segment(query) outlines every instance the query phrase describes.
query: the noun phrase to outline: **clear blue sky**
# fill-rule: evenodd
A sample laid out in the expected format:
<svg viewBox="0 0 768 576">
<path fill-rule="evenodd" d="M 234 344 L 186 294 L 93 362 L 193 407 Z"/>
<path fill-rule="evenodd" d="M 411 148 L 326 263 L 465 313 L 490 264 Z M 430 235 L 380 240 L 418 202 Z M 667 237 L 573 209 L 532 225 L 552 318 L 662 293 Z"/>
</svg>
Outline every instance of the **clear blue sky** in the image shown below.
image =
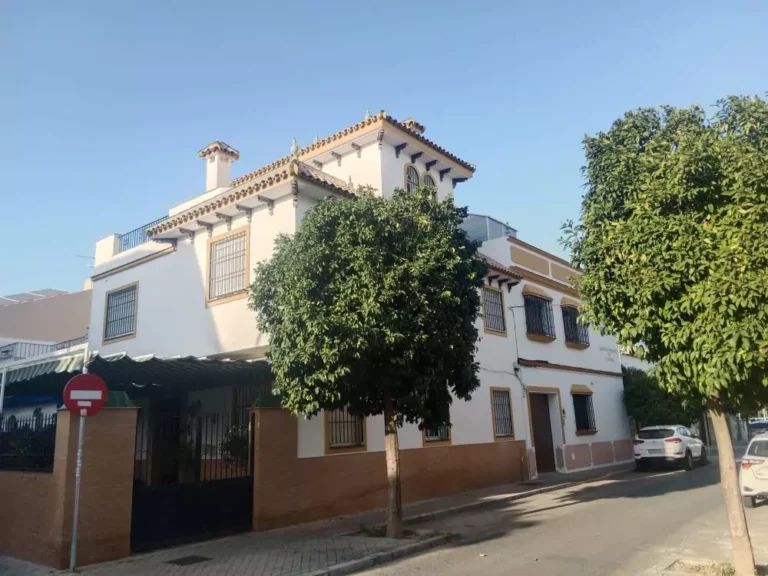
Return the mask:
<svg viewBox="0 0 768 576">
<path fill-rule="evenodd" d="M 143 1 L 0 1 L 0 248 L 0 294 L 45 287 L 77 290 L 89 272 L 88 261 L 74 255 L 93 255 L 95 241 L 112 232 L 125 232 L 163 215 L 170 206 L 203 191 L 204 167 L 195 152 L 214 139 L 222 139 L 242 151 L 233 175 L 241 175 L 287 153 L 294 134 L 302 145 L 361 120 L 366 110 L 385 109 L 399 119 L 412 116 L 427 126 L 427 136 L 478 167 L 474 179 L 456 188 L 458 202 L 510 222 L 524 240 L 557 253 L 560 222 L 577 217 L 582 191 L 582 136 L 605 128 L 626 110 L 640 106 L 710 104 L 726 94 L 764 93 L 768 88 L 768 3 L 757 0 L 739 2 L 487 1 L 315 1 L 261 2 Z"/>
</svg>

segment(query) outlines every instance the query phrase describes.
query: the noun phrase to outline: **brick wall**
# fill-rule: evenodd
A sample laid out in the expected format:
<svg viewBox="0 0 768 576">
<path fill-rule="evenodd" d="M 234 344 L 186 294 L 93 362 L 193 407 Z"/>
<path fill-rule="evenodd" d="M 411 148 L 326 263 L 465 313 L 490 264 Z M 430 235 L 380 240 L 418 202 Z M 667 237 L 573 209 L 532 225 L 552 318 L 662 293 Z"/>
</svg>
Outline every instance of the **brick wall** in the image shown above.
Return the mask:
<svg viewBox="0 0 768 576">
<path fill-rule="evenodd" d="M 2 501 L 2 520 L 0 524 L 0 553 L 58 568 L 68 568 L 73 506 L 78 418 L 65 411 L 59 411 L 53 473 L 35 473 L 0 471 L 0 497 Z M 136 410 L 132 408 L 116 408 L 104 410 L 86 421 L 79 530 L 78 565 L 82 565 L 125 557 L 130 553 L 130 528 Z"/>
<path fill-rule="evenodd" d="M 254 487 L 254 527 L 260 530 L 386 507 L 386 466 L 384 452 L 363 452 L 302 459 L 297 458 L 298 422 L 288 412 L 275 408 L 256 409 L 256 441 Z M 401 476 L 403 501 L 407 502 L 448 495 L 486 486 L 523 480 L 527 465 L 523 440 L 491 443 L 401 450 Z"/>
</svg>

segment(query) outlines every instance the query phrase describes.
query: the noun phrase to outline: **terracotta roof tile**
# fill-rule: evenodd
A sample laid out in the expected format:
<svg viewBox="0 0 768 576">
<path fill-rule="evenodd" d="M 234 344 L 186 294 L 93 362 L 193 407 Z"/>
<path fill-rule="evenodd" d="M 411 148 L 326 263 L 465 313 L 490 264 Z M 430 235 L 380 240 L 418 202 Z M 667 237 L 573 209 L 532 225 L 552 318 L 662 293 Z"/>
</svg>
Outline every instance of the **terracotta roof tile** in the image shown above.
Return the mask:
<svg viewBox="0 0 768 576">
<path fill-rule="evenodd" d="M 524 278 L 521 275 L 494 259 L 481 252 L 477 252 L 477 256 L 488 264 L 490 270 L 504 274 L 514 278 L 520 279 Z"/>
</svg>

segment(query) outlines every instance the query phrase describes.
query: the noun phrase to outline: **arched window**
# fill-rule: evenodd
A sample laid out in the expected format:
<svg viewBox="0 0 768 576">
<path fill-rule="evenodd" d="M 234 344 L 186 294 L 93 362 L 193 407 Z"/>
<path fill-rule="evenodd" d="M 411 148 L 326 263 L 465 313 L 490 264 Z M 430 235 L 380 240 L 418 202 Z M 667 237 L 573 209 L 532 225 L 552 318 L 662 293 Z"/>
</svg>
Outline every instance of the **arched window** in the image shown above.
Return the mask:
<svg viewBox="0 0 768 576">
<path fill-rule="evenodd" d="M 406 191 L 411 194 L 415 189 L 419 187 L 419 176 L 417 171 L 414 166 L 408 166 L 406 170 Z"/>
<path fill-rule="evenodd" d="M 431 175 L 427 174 L 425 174 L 423 180 L 423 185 L 426 187 L 430 188 L 436 192 L 437 190 L 437 186 L 435 181 Z"/>
</svg>

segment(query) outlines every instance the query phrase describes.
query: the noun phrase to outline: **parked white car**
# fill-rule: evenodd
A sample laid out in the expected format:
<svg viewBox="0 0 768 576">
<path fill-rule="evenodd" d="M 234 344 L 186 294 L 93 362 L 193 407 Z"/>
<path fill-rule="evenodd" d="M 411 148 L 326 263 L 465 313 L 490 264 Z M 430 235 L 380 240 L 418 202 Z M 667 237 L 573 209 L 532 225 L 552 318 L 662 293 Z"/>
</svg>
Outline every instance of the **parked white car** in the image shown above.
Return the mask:
<svg viewBox="0 0 768 576">
<path fill-rule="evenodd" d="M 706 447 L 696 434 L 692 432 L 686 427 L 679 425 L 665 425 L 663 426 L 652 426 L 643 428 L 639 431 L 634 440 L 634 455 L 636 467 L 640 471 L 648 470 L 653 464 L 672 463 L 681 465 L 687 470 L 692 470 L 697 461 L 701 464 L 707 464 L 707 451 Z"/>
<path fill-rule="evenodd" d="M 757 434 L 752 438 L 742 459 L 739 477 L 739 482 L 744 506 L 748 508 L 754 508 L 758 499 L 768 498 L 768 433 Z"/>
</svg>

